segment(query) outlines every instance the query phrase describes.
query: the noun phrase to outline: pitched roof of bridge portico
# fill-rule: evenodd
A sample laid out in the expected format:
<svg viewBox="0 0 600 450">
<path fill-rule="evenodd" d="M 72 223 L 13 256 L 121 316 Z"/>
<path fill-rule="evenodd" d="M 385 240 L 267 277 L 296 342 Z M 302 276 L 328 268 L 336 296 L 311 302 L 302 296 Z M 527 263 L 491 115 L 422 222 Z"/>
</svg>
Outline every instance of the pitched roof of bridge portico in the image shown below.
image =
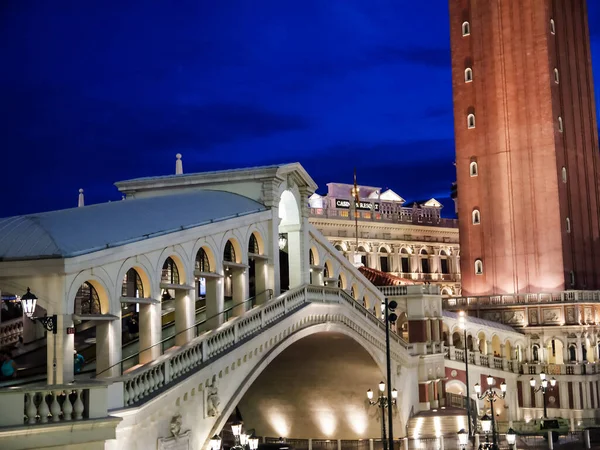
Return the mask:
<svg viewBox="0 0 600 450">
<path fill-rule="evenodd" d="M 0 260 L 23 260 L 47 258 L 68 258 L 123 245 L 161 235 L 267 210 L 264 205 L 246 197 L 231 192 L 207 190 L 197 190 L 191 192 L 105 203 L 82 207 L 0 219 Z"/>
<path fill-rule="evenodd" d="M 140 192 L 157 191 L 176 188 L 190 187 L 216 189 L 229 183 L 249 181 L 260 181 L 277 178 L 281 179 L 294 173 L 296 181 L 308 187 L 311 192 L 315 192 L 318 186 L 312 178 L 299 162 L 293 163 L 279 164 L 226 170 L 167 175 L 163 176 L 145 177 L 117 182 L 115 186 L 122 192 L 128 195 Z"/>
<path fill-rule="evenodd" d="M 504 331 L 508 331 L 520 334 L 524 334 L 522 332 L 510 326 L 501 323 L 483 319 L 477 317 L 471 316 L 467 316 L 467 322 L 482 325 L 493 328 L 499 329 Z M 443 310 L 443 316 L 446 317 L 458 320 L 459 314 L 454 312 Z"/>
</svg>

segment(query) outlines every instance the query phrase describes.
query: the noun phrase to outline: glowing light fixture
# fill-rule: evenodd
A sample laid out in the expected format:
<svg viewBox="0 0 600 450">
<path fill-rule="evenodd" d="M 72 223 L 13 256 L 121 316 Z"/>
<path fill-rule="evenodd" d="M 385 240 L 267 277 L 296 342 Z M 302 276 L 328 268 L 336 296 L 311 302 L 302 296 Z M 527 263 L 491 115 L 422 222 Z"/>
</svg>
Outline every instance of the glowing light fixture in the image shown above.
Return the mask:
<svg viewBox="0 0 600 450">
<path fill-rule="evenodd" d="M 477 394 L 480 394 L 481 392 L 481 387 L 478 382 L 477 384 L 474 385 L 474 389 Z"/>
<path fill-rule="evenodd" d="M 241 433 L 240 436 L 240 444 L 245 447 L 248 443 L 249 442 L 249 438 L 250 436 L 245 433 Z"/>
<path fill-rule="evenodd" d="M 26 293 L 21 298 L 22 309 L 27 317 L 31 319 L 33 317 L 37 302 L 38 298 L 35 294 L 31 293 L 29 286 Z"/>
<path fill-rule="evenodd" d="M 235 421 L 231 426 L 233 435 L 237 438 L 241 435 L 242 425 L 243 424 L 239 421 Z"/>
<path fill-rule="evenodd" d="M 373 391 L 370 389 L 368 389 L 367 394 L 368 399 L 371 400 L 373 399 Z"/>
<path fill-rule="evenodd" d="M 287 244 L 287 238 L 284 234 L 280 234 L 278 243 L 279 245 L 279 249 L 283 251 L 285 248 Z"/>
<path fill-rule="evenodd" d="M 220 450 L 222 441 L 220 436 L 216 435 L 214 435 L 210 440 L 210 449 L 213 450 Z"/>
<path fill-rule="evenodd" d="M 482 430 L 485 434 L 491 432 L 492 424 L 492 419 L 486 414 L 480 419 Z"/>
<path fill-rule="evenodd" d="M 467 432 L 466 432 L 464 428 L 457 432 L 458 436 L 459 444 L 461 447 L 461 448 L 465 448 L 468 444 L 469 437 Z"/>
<path fill-rule="evenodd" d="M 250 449 L 251 450 L 258 450 L 259 440 L 254 434 L 249 437 L 248 441 Z"/>
<path fill-rule="evenodd" d="M 490 375 L 488 375 L 486 380 L 488 385 L 489 386 L 493 386 L 495 381 L 493 377 Z"/>
<path fill-rule="evenodd" d="M 516 432 L 511 428 L 510 427 L 506 434 L 506 439 L 509 446 L 514 446 L 516 442 Z"/>
<path fill-rule="evenodd" d="M 542 371 L 539 375 L 541 380 L 544 381 L 546 379 L 546 375 L 545 372 Z"/>
<path fill-rule="evenodd" d="M 385 384 L 382 380 L 379 384 L 379 388 L 380 392 L 384 392 L 385 390 Z"/>
</svg>

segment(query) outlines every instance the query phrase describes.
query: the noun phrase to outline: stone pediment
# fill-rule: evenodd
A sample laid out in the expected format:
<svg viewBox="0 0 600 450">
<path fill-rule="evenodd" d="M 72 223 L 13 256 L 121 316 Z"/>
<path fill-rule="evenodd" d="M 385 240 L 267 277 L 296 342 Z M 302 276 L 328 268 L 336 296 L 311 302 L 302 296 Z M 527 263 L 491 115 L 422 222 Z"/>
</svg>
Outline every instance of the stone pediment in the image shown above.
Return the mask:
<svg viewBox="0 0 600 450">
<path fill-rule="evenodd" d="M 387 191 L 382 192 L 380 196 L 379 195 L 380 200 L 384 201 L 388 201 L 401 203 L 405 203 L 405 199 L 404 199 L 400 196 L 390 189 L 385 190 Z"/>
</svg>

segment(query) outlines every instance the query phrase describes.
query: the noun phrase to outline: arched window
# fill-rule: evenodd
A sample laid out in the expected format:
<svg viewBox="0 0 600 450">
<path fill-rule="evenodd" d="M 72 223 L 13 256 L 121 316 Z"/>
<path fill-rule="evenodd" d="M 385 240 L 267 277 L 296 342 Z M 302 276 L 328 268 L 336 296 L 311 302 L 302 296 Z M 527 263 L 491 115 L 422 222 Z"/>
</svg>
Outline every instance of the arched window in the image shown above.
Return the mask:
<svg viewBox="0 0 600 450">
<path fill-rule="evenodd" d="M 481 259 L 477 259 L 476 261 L 475 259 L 475 273 L 476 275 L 480 275 L 483 274 L 483 263 Z"/>
<path fill-rule="evenodd" d="M 441 249 L 440 254 L 440 269 L 442 274 L 449 274 L 449 264 L 448 255 L 446 251 Z"/>
<path fill-rule="evenodd" d="M 224 253 L 224 261 L 229 262 L 235 262 L 237 261 L 236 256 L 235 249 L 232 242 L 228 240 L 225 246 Z"/>
<path fill-rule="evenodd" d="M 211 272 L 210 261 L 206 252 L 204 248 L 200 248 L 200 249 L 197 254 L 195 264 L 195 269 L 200 272 Z"/>
<path fill-rule="evenodd" d="M 554 68 L 554 82 L 557 84 L 559 84 L 559 72 L 557 68 Z"/>
<path fill-rule="evenodd" d="M 570 271 L 570 282 L 571 286 L 575 286 L 575 275 L 574 271 Z"/>
<path fill-rule="evenodd" d="M 323 272 L 323 276 L 325 279 L 329 279 L 330 277 L 330 273 L 328 264 L 327 263 L 324 265 Z"/>
<path fill-rule="evenodd" d="M 256 255 L 260 254 L 260 251 L 258 241 L 254 233 L 252 233 L 249 240 L 248 248 L 248 252 Z"/>
<path fill-rule="evenodd" d="M 469 36 L 470 34 L 470 25 L 468 21 L 464 21 L 462 25 L 462 35 L 465 36 Z"/>
<path fill-rule="evenodd" d="M 383 272 L 389 272 L 389 258 L 387 250 L 384 246 L 379 249 L 380 257 L 379 256 L 380 264 L 380 270 Z"/>
<path fill-rule="evenodd" d="M 309 249 L 309 265 L 313 266 L 315 265 L 315 261 L 314 254 L 312 249 Z"/>
<path fill-rule="evenodd" d="M 474 129 L 475 127 L 475 116 L 474 114 L 470 114 L 467 116 L 467 120 L 468 128 L 470 129 Z"/>
<path fill-rule="evenodd" d="M 469 166 L 470 176 L 473 177 L 478 176 L 478 165 L 476 161 L 472 161 Z"/>
<path fill-rule="evenodd" d="M 174 261 L 170 256 L 165 261 L 162 268 L 161 281 L 162 283 L 171 284 L 180 284 L 180 280 L 179 275 L 178 268 Z"/>
<path fill-rule="evenodd" d="M 566 229 L 567 233 L 570 233 L 571 231 L 571 227 L 570 218 L 567 217 L 566 220 Z"/>
<path fill-rule="evenodd" d="M 408 252 L 406 248 L 402 248 L 400 252 L 401 256 L 401 267 L 402 273 L 406 274 L 411 273 L 410 262 L 410 258 Z"/>
<path fill-rule="evenodd" d="M 367 251 L 364 246 L 359 246 L 357 250 L 357 251 L 360 255 L 361 259 L 361 265 L 362 263 L 364 267 L 368 267 L 368 264 Z"/>
<path fill-rule="evenodd" d="M 94 287 L 89 282 L 84 282 L 80 287 L 75 298 L 75 313 L 82 315 L 91 315 L 102 314 L 101 305 L 98 294 Z"/>
<path fill-rule="evenodd" d="M 555 24 L 554 20 L 552 19 L 550 19 L 550 31 L 553 36 L 556 33 Z"/>
<path fill-rule="evenodd" d="M 466 68 L 464 74 L 465 83 L 468 83 L 473 81 L 473 73 L 471 68 Z"/>
<path fill-rule="evenodd" d="M 130 268 L 127 272 L 123 280 L 122 287 L 122 291 L 121 296 L 125 297 L 136 298 L 144 298 L 144 294 L 143 285 L 140 277 L 138 273 L 134 268 Z"/>
<path fill-rule="evenodd" d="M 533 345 L 535 346 L 532 346 L 532 354 L 533 362 L 538 362 L 539 360 L 539 348 L 537 345 Z"/>
<path fill-rule="evenodd" d="M 429 257 L 427 250 L 424 248 L 422 248 L 419 253 L 420 258 L 421 272 L 421 273 L 426 274 L 430 274 Z"/>
<path fill-rule="evenodd" d="M 562 181 L 563 183 L 567 183 L 567 171 L 565 167 L 562 167 L 561 173 L 562 177 Z"/>
<path fill-rule="evenodd" d="M 562 117 L 559 116 L 558 119 L 558 128 L 559 132 L 563 133 L 563 121 Z"/>
<path fill-rule="evenodd" d="M 345 288 L 341 274 L 338 277 L 338 287 L 343 289 L 344 288 Z"/>
<path fill-rule="evenodd" d="M 354 286 L 352 286 L 351 289 L 351 296 L 356 299 L 356 291 Z"/>
<path fill-rule="evenodd" d="M 472 212 L 472 224 L 475 225 L 479 225 L 480 223 L 480 214 L 479 210 L 475 209 Z"/>
</svg>

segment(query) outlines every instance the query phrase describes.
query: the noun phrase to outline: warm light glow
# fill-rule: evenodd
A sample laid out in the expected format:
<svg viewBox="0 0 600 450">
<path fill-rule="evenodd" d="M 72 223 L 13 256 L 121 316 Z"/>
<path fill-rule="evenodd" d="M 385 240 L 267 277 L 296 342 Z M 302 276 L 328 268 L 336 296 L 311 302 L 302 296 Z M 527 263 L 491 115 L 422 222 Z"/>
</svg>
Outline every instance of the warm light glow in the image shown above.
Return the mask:
<svg viewBox="0 0 600 450">
<path fill-rule="evenodd" d="M 413 438 L 415 439 L 419 437 L 422 426 L 423 428 L 424 417 L 418 417 L 416 421 L 415 427 L 413 431 Z"/>
<path fill-rule="evenodd" d="M 290 430 L 290 426 L 285 417 L 279 411 L 273 411 L 275 412 L 270 412 L 269 416 L 269 420 L 270 424 L 279 436 L 284 437 L 288 437 Z"/>
<path fill-rule="evenodd" d="M 324 435 L 328 437 L 332 437 L 335 433 L 336 429 L 336 420 L 334 412 L 326 408 L 317 412 L 317 419 L 318 425 L 321 431 Z"/>
<path fill-rule="evenodd" d="M 487 414 L 483 416 L 480 421 L 482 429 L 482 430 L 484 433 L 488 433 L 491 431 L 492 421 L 491 423 L 491 419 Z"/>
<path fill-rule="evenodd" d="M 477 394 L 480 394 L 481 392 L 481 387 L 478 383 L 474 385 L 474 389 Z"/>
<path fill-rule="evenodd" d="M 468 443 L 468 434 L 465 430 L 464 428 L 457 433 L 458 435 L 459 445 L 465 447 Z"/>
<path fill-rule="evenodd" d="M 392 397 L 393 399 L 397 399 L 398 395 L 398 391 L 395 389 L 393 389 L 392 392 Z"/>
<path fill-rule="evenodd" d="M 502 393 L 506 393 L 507 389 L 507 386 L 505 382 L 502 382 L 500 386 L 501 390 Z"/>
<path fill-rule="evenodd" d="M 368 419 L 366 410 L 364 408 L 354 405 L 348 405 L 346 408 L 346 422 L 354 432 L 358 435 L 363 435 L 367 431 Z"/>
<path fill-rule="evenodd" d="M 443 434 L 441 424 L 441 417 L 439 416 L 435 416 L 434 419 L 434 424 L 435 436 L 438 437 L 442 436 Z"/>
<path fill-rule="evenodd" d="M 381 393 L 382 391 L 382 394 L 385 390 L 385 384 L 382 380 L 379 384 L 379 389 Z"/>
<path fill-rule="evenodd" d="M 249 437 L 250 436 L 244 433 L 241 433 L 240 436 L 240 443 L 242 446 L 246 446 L 248 443 Z"/>
<path fill-rule="evenodd" d="M 541 381 L 542 386 L 544 389 L 547 388 L 548 382 L 548 380 L 544 379 L 543 381 L 542 379 L 542 383 Z"/>
<path fill-rule="evenodd" d="M 556 384 L 557 380 L 553 377 L 550 381 L 551 386 L 554 387 Z"/>
<path fill-rule="evenodd" d="M 36 295 L 30 292 L 30 288 L 28 286 L 26 294 L 21 297 L 21 303 L 24 314 L 29 318 L 32 318 L 34 315 L 36 304 L 38 299 Z"/>
<path fill-rule="evenodd" d="M 515 431 L 511 428 L 510 427 L 506 434 L 506 439 L 508 444 L 512 446 L 513 445 L 516 443 L 516 435 Z"/>
<path fill-rule="evenodd" d="M 249 444 L 250 450 L 257 450 L 258 448 L 259 443 L 259 439 L 254 435 L 252 435 L 249 439 Z"/>
<path fill-rule="evenodd" d="M 460 328 L 464 330 L 466 327 L 466 320 L 465 313 L 464 311 L 460 311 L 459 314 L 459 324 Z"/>
<path fill-rule="evenodd" d="M 372 400 L 373 396 L 373 392 L 370 388 L 367 392 L 367 396 L 369 400 Z"/>
<path fill-rule="evenodd" d="M 531 377 L 530 382 L 531 387 L 535 388 L 536 384 L 536 382 L 534 378 L 532 378 Z"/>
<path fill-rule="evenodd" d="M 488 375 L 487 378 L 487 382 L 488 386 L 493 386 L 495 381 L 493 377 L 490 375 Z"/>
</svg>

